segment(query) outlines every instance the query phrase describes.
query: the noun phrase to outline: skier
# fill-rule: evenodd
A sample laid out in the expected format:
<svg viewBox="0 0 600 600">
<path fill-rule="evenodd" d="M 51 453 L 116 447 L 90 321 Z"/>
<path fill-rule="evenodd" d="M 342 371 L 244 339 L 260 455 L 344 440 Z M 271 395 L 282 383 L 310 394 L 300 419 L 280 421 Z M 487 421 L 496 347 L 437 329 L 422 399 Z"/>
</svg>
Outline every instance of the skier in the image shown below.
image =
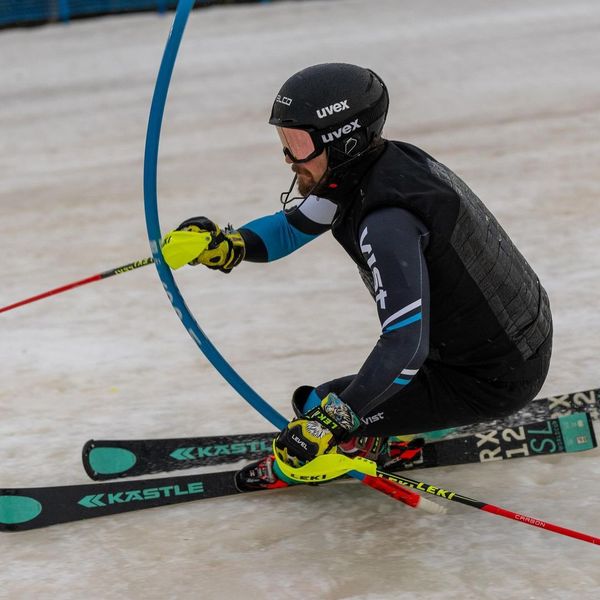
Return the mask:
<svg viewBox="0 0 600 600">
<path fill-rule="evenodd" d="M 177 230 L 210 233 L 210 247 L 190 262 L 228 273 L 243 261 L 272 262 L 289 254 L 329 230 L 355 263 L 374 299 L 382 333 L 358 373 L 294 391 L 292 403 L 296 417 L 276 438 L 277 458 L 295 467 L 333 450 L 371 458 L 388 467 L 398 460 L 411 460 L 418 451 L 418 444 L 390 443 L 389 437 L 460 426 L 506 416 L 524 407 L 540 390 L 549 368 L 552 338 L 552 321 L 548 297 L 533 270 L 483 203 L 456 174 L 422 150 L 406 142 L 386 140 L 381 135 L 389 104 L 386 85 L 372 70 L 348 64 L 332 63 L 310 66 L 289 78 L 275 97 L 269 122 L 277 128 L 285 158 L 295 175 L 290 191 L 282 195 L 283 210 L 251 221 L 238 229 L 222 228 L 206 217 L 188 218 Z M 242 471 L 242 486 L 283 487 L 288 481 L 270 456 Z M 302 202 L 289 209 L 290 195 L 296 181 Z"/>
</svg>

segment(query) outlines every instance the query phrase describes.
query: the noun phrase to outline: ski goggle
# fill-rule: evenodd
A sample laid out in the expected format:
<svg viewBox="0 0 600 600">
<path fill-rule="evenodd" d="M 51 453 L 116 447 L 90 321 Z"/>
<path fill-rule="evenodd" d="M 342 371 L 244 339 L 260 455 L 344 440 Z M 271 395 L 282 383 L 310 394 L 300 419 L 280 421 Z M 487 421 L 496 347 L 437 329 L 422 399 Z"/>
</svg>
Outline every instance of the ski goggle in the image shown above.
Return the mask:
<svg viewBox="0 0 600 600">
<path fill-rule="evenodd" d="M 294 163 L 304 163 L 310 161 L 321 153 L 324 149 L 315 147 L 315 144 L 310 134 L 303 130 L 299 129 L 276 127 L 279 136 L 283 147 L 284 155 L 290 159 Z"/>
</svg>

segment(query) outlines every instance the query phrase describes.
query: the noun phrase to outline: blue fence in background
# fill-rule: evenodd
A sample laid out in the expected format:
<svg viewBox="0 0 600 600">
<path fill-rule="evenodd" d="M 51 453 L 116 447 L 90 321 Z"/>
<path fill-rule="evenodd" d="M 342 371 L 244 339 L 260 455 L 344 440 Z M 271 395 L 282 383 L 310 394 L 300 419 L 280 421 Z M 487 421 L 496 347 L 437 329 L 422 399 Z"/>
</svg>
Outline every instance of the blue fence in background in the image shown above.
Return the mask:
<svg viewBox="0 0 600 600">
<path fill-rule="evenodd" d="M 140 11 L 156 11 L 161 13 L 174 8 L 177 4 L 177 0 L 0 0 L 0 27 L 28 25 L 59 21 L 66 22 L 73 18 L 77 18 Z M 265 1 L 270 0 L 196 0 L 195 7 L 219 4 L 229 4 Z"/>
</svg>

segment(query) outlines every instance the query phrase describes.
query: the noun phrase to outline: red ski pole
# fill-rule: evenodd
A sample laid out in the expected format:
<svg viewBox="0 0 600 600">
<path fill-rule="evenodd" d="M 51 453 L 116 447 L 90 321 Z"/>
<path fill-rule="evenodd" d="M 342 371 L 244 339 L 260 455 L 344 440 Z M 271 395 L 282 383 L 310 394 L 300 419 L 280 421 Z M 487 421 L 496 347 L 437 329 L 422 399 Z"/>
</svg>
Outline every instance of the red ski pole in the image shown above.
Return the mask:
<svg viewBox="0 0 600 600">
<path fill-rule="evenodd" d="M 56 288 L 17 302 L 4 307 L 0 307 L 0 313 L 34 302 L 47 297 L 61 293 L 70 289 L 126 272 L 128 272 L 147 265 L 153 263 L 153 258 L 145 258 L 89 277 Z"/>
<path fill-rule="evenodd" d="M 401 475 L 387 472 L 379 468 L 375 462 L 362 457 L 351 458 L 340 453 L 332 453 L 320 455 L 301 467 L 292 467 L 279 457 L 277 448 L 274 443 L 273 447 L 278 466 L 284 474 L 291 479 L 301 483 L 323 482 L 332 479 L 349 472 L 363 474 L 368 477 L 381 478 L 388 483 L 392 482 L 401 486 L 418 490 L 425 493 L 451 501 L 456 502 L 503 517 L 516 520 L 522 523 L 600 546 L 600 538 L 595 536 L 573 530 L 522 514 L 518 513 L 481 501 L 464 496 L 454 491 L 449 490 Z M 379 488 L 385 493 L 410 505 L 413 499 L 403 490 L 398 493 L 392 488 Z"/>
<path fill-rule="evenodd" d="M 459 503 L 493 514 L 556 533 L 593 544 L 600 545 L 600 538 L 592 535 L 573 530 L 535 518 L 515 512 L 481 501 L 464 496 L 452 491 L 447 490 L 431 485 L 427 483 L 377 469 L 377 475 L 387 480 L 436 496 L 440 496 L 448 500 Z"/>
</svg>

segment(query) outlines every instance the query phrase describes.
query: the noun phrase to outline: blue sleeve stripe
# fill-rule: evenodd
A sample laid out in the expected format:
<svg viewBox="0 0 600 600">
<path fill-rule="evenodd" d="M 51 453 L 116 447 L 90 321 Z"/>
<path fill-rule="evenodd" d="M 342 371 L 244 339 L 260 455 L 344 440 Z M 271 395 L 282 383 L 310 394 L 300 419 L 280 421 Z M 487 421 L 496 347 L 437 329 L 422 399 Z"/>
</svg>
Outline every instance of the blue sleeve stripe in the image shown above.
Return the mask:
<svg viewBox="0 0 600 600">
<path fill-rule="evenodd" d="M 268 261 L 270 262 L 286 256 L 319 236 L 304 233 L 297 229 L 288 222 L 283 211 L 271 215 L 265 216 L 255 220 L 243 226 L 261 238 L 267 250 Z"/>
<path fill-rule="evenodd" d="M 422 313 L 420 312 L 406 319 L 388 327 L 384 329 L 384 333 L 390 332 L 409 325 L 422 319 Z"/>
<path fill-rule="evenodd" d="M 403 369 L 400 374 L 409 377 L 407 378 L 403 378 L 399 377 L 394 379 L 393 383 L 401 385 L 407 385 L 418 372 L 418 369 Z"/>
<path fill-rule="evenodd" d="M 382 329 L 385 329 L 387 325 L 388 325 L 398 318 L 422 306 L 422 300 L 421 298 L 416 301 L 404 307 L 398 311 L 393 314 L 385 320 L 382 325 Z"/>
</svg>

